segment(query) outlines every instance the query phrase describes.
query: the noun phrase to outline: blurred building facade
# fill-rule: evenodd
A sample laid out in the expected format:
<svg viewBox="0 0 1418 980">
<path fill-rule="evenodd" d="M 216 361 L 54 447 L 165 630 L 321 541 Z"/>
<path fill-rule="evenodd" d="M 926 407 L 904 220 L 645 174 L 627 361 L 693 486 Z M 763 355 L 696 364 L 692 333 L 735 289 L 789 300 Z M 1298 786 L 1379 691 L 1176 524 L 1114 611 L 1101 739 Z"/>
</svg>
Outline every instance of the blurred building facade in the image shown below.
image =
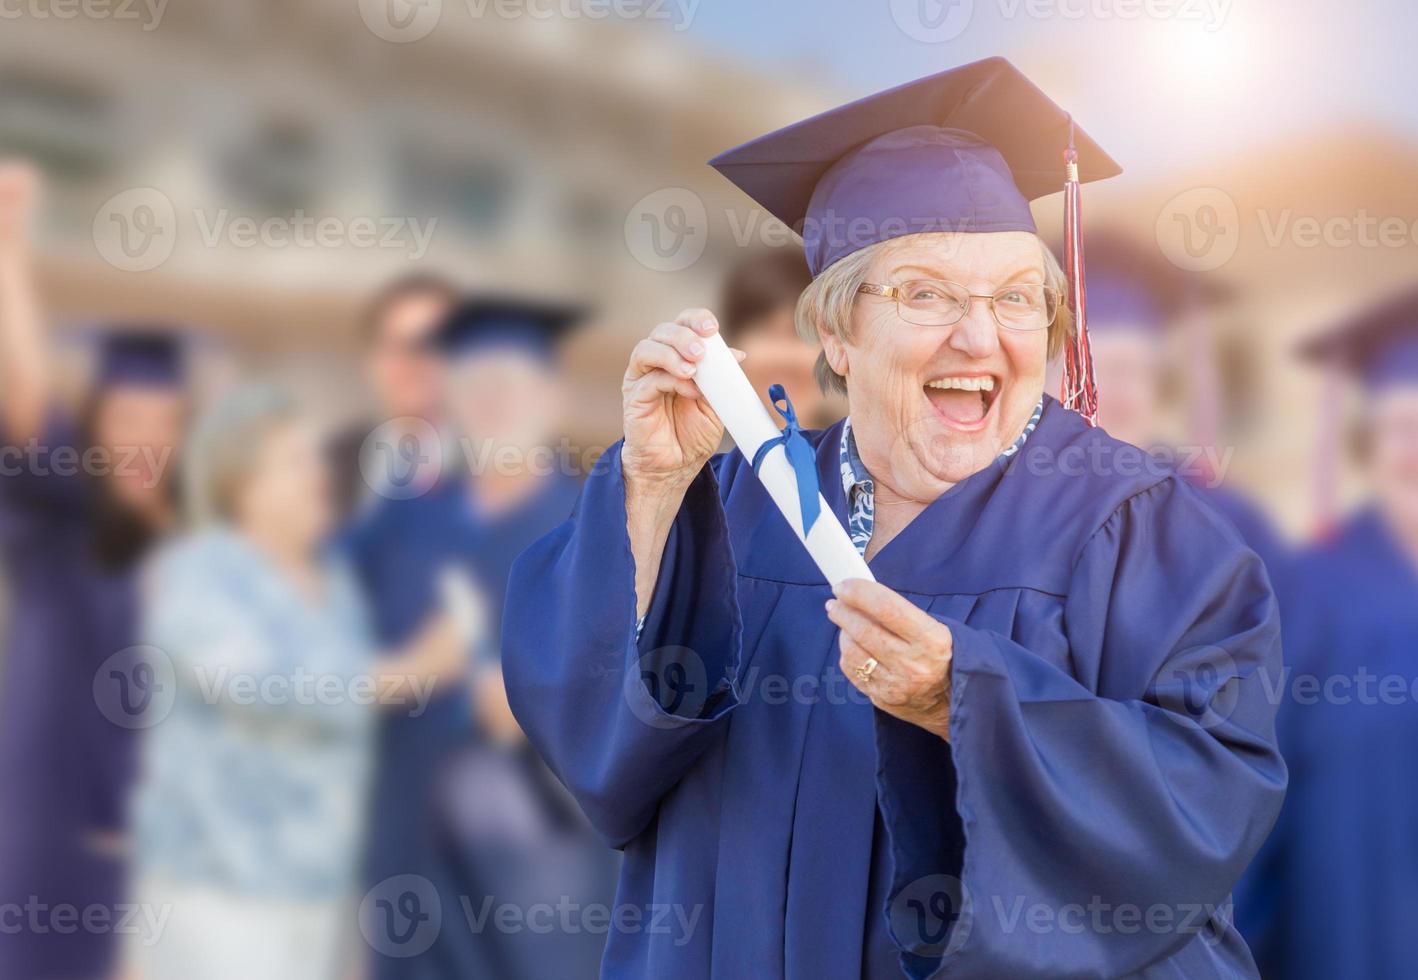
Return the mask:
<svg viewBox="0 0 1418 980">
<path fill-rule="evenodd" d="M 599 436 L 615 426 L 613 381 L 632 336 L 684 305 L 709 303 L 743 233 L 729 213 L 742 203 L 703 162 L 727 145 L 833 99 L 704 54 L 668 24 L 496 16 L 494 8 L 448 3 L 428 36 L 402 43 L 378 36 L 365 6 L 339 0 L 194 1 L 169 5 L 151 27 L 135 3 L 132 19 L 23 16 L 6 21 L 0 36 L 0 152 L 33 157 L 52 182 L 43 220 L 46 297 L 61 320 L 144 316 L 183 320 L 218 334 L 248 355 L 270 355 L 339 402 L 349 391 L 347 375 L 360 303 L 379 282 L 415 268 L 444 271 L 468 286 L 590 300 L 621 345 L 594 331 L 571 352 L 576 372 L 606 393 L 579 420 Z M 682 269 L 635 255 L 637 201 L 660 190 L 690 203 L 685 225 L 662 230 L 672 247 L 704 252 Z M 157 253 L 172 252 L 151 269 L 113 248 L 142 249 L 154 235 Z"/>
<path fill-rule="evenodd" d="M 581 335 L 568 352 L 581 397 L 572 437 L 596 445 L 616 436 L 618 376 L 633 338 L 685 306 L 713 306 L 724 270 L 743 249 L 787 240 L 783 227 L 756 210 L 703 163 L 722 149 L 850 96 L 809 72 L 750 65 L 713 53 L 676 25 L 656 20 L 551 16 L 499 16 L 500 5 L 469 0 L 268 0 L 113 3 L 108 17 L 60 17 L 46 0 L 27 0 L 0 30 L 0 151 L 37 158 L 52 181 L 43 223 L 44 292 L 58 318 L 157 317 L 187 321 L 292 375 L 338 414 L 358 396 L 350 382 L 360 303 L 378 283 L 413 268 L 446 272 L 469 286 L 590 301 L 600 326 Z M 1269 505 L 1292 535 L 1310 529 L 1313 507 L 1313 459 L 1319 426 L 1336 396 L 1291 359 L 1294 341 L 1411 277 L 1418 248 L 1413 233 L 1393 248 L 1310 242 L 1295 231 L 1297 219 L 1399 218 L 1412 227 L 1418 209 L 1412 182 L 1418 145 L 1389 129 L 1359 127 L 1237 158 L 1220 145 L 1180 158 L 1167 174 L 1129 167 L 1125 177 L 1085 191 L 1086 221 L 1107 221 L 1155 241 L 1181 194 L 1235 208 L 1234 250 L 1205 273 L 1227 280 L 1229 298 L 1217 316 L 1218 343 L 1230 366 L 1222 441 L 1238 450 L 1228 473 Z M 401 8 L 412 18 L 431 4 L 439 10 L 436 26 L 415 39 L 392 40 L 377 19 Z M 118 247 L 168 232 L 170 256 L 137 270 Z M 1047 78 L 1060 74 L 1057 59 L 1047 49 L 1015 56 Z M 1036 206 L 1042 230 L 1057 237 L 1058 197 Z M 1339 488 L 1341 501 L 1354 497 L 1352 480 Z"/>
</svg>

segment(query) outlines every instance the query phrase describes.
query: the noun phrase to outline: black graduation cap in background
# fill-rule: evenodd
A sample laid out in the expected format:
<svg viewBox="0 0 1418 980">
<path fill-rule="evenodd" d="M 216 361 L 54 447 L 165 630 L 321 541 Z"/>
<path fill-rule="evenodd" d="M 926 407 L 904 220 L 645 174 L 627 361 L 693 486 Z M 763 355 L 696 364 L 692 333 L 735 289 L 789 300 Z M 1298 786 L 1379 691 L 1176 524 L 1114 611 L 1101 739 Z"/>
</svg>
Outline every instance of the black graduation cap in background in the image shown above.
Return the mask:
<svg viewBox="0 0 1418 980">
<path fill-rule="evenodd" d="M 473 297 L 458 303 L 445 318 L 433 334 L 433 345 L 446 356 L 458 357 L 493 347 L 516 347 L 543 358 L 552 359 L 559 344 L 567 334 L 585 322 L 589 311 L 581 306 L 507 297 Z"/>
<path fill-rule="evenodd" d="M 158 387 L 181 387 L 186 382 L 186 339 L 174 328 L 145 324 L 124 324 L 106 328 L 97 337 L 98 348 L 95 381 L 99 386 L 124 384 Z"/>
<path fill-rule="evenodd" d="M 1418 286 L 1365 307 L 1324 334 L 1305 343 L 1300 349 L 1301 357 L 1343 369 L 1356 377 L 1370 390 L 1396 384 L 1418 384 Z"/>
</svg>

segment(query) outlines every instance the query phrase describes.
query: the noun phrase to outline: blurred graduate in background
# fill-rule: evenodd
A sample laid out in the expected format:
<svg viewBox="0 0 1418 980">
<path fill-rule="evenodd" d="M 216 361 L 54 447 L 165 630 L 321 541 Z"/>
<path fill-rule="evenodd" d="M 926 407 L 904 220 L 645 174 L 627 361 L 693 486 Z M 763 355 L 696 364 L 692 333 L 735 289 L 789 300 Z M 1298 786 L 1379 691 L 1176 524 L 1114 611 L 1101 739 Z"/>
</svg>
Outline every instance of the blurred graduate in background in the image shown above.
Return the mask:
<svg viewBox="0 0 1418 980">
<path fill-rule="evenodd" d="M 416 446 L 425 428 L 443 428 L 445 370 L 431 337 L 458 296 L 452 283 L 433 274 L 416 273 L 396 279 L 379 290 L 369 302 L 361 322 L 364 376 L 373 398 L 373 412 L 339 433 L 331 445 L 340 511 L 347 516 L 379 496 L 370 482 L 390 481 L 431 481 L 439 475 L 431 468 L 405 472 L 397 455 L 399 444 L 410 438 Z M 381 445 L 365 446 L 373 431 L 380 427 Z M 380 452 L 396 453 L 389 459 L 373 458 Z"/>
<path fill-rule="evenodd" d="M 100 667 L 136 642 L 139 561 L 176 518 L 174 458 L 186 431 L 189 401 L 185 385 L 182 338 L 174 332 L 143 327 L 116 327 L 99 335 L 95 370 L 77 415 L 60 405 L 52 347 L 38 302 L 30 261 L 30 226 L 39 198 L 39 176 L 23 164 L 0 164 L 0 420 L 6 467 L 0 483 L 0 541 L 10 593 L 6 667 L 0 703 L 0 905 L 24 910 L 34 905 L 41 920 L 31 928 L 0 930 L 0 977 L 104 977 L 114 964 L 113 930 L 67 930 L 42 918 L 59 906 L 109 911 L 124 898 L 125 803 L 136 765 L 137 719 L 151 694 L 138 673 Z"/>
<path fill-rule="evenodd" d="M 1355 443 L 1370 493 L 1368 502 L 1334 531 L 1298 556 L 1283 610 L 1287 674 L 1279 716 L 1280 744 L 1291 771 L 1291 786 L 1278 824 L 1249 874 L 1251 888 L 1237 894 L 1237 916 L 1267 977 L 1294 980 L 1358 976 L 1385 980 L 1413 976 L 1412 928 L 1418 904 L 1418 774 L 1410 753 L 1418 743 L 1418 683 L 1414 657 L 1418 628 L 1418 289 L 1374 306 L 1304 348 L 1307 357 L 1355 378 L 1363 396 Z"/>
<path fill-rule="evenodd" d="M 746 255 L 728 272 L 720 297 L 721 331 L 728 344 L 747 353 L 743 368 L 758 396 L 768 405 L 767 389 L 774 383 L 782 384 L 805 425 L 812 428 L 824 428 L 845 415 L 845 401 L 835 392 L 825 391 L 816 378 L 817 345 L 802 338 L 797 331 L 795 313 L 799 298 L 812 279 L 801 248 L 789 246 L 757 250 Z"/>
<path fill-rule="evenodd" d="M 1164 457 L 1173 456 L 1181 475 L 1201 491 L 1206 500 L 1233 523 L 1248 545 L 1264 560 L 1273 582 L 1282 574 L 1286 560 L 1285 546 L 1262 510 L 1238 490 L 1225 484 L 1214 451 L 1219 449 L 1223 395 L 1212 320 L 1222 287 L 1216 281 L 1183 272 L 1164 258 L 1153 245 L 1107 228 L 1090 231 L 1086 257 L 1090 339 L 1099 386 L 1098 423 L 1115 437 Z M 1170 451 L 1166 423 L 1168 411 L 1179 397 L 1186 400 L 1183 413 L 1189 445 L 1183 453 Z M 1187 384 L 1179 384 L 1173 363 L 1183 364 Z"/>
<path fill-rule="evenodd" d="M 497 930 L 487 912 L 507 903 L 525 909 L 539 902 L 611 903 L 614 879 L 613 857 L 592 837 L 574 807 L 528 746 L 506 702 L 497 637 L 511 563 L 528 545 L 568 516 L 579 491 L 581 459 L 554 448 L 565 416 L 567 393 L 557 355 L 560 339 L 583 319 L 580 310 L 512 300 L 473 299 L 453 307 L 433 339 L 450 372 L 445 413 L 458 439 L 441 446 L 443 476 L 425 492 L 402 499 L 380 499 L 358 519 L 351 537 L 383 636 L 394 639 L 422 615 L 438 578 L 455 574 L 480 592 L 488 618 L 467 685 L 421 718 L 395 718 L 384 725 L 370 856 L 370 880 L 376 884 L 398 874 L 420 874 L 436 886 L 446 915 L 456 916 L 429 950 L 411 958 L 377 955 L 376 976 L 400 977 L 495 976 L 500 978 L 595 977 L 604 936 L 590 931 Z"/>
</svg>

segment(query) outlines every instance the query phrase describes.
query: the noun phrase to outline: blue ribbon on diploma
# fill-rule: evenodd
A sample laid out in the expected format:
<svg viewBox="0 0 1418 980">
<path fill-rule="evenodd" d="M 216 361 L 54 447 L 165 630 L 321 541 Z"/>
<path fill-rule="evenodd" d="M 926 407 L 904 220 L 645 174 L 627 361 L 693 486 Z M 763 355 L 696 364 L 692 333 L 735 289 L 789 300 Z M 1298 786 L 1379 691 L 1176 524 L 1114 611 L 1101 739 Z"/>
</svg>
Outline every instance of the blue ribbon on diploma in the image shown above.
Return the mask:
<svg viewBox="0 0 1418 980">
<path fill-rule="evenodd" d="M 777 446 L 782 445 L 787 459 L 795 474 L 801 511 L 803 532 L 805 537 L 819 516 L 820 510 L 819 490 L 814 449 L 805 437 L 793 406 L 781 384 L 774 384 L 769 389 L 769 397 L 775 408 L 786 421 L 786 426 L 780 435 L 761 444 L 752 461 L 753 470 L 758 473 L 767 453 Z"/>
</svg>

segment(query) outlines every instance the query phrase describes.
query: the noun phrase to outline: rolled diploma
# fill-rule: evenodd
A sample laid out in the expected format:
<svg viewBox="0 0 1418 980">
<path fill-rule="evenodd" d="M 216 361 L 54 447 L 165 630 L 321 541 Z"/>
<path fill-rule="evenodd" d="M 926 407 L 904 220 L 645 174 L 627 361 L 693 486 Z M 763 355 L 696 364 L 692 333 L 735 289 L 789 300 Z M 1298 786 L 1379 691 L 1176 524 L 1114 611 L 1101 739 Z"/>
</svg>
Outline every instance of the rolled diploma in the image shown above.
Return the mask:
<svg viewBox="0 0 1418 980">
<path fill-rule="evenodd" d="M 827 581 L 833 585 L 847 578 L 875 579 L 826 501 L 819 493 L 820 513 L 809 534 L 804 535 L 795 474 L 781 445 L 768 452 L 757 475 Z M 780 430 L 754 390 L 733 354 L 719 334 L 715 333 L 705 340 L 706 353 L 699 363 L 695 378 L 699 387 L 746 458 L 751 462 L 761 444 L 779 436 Z"/>
</svg>

